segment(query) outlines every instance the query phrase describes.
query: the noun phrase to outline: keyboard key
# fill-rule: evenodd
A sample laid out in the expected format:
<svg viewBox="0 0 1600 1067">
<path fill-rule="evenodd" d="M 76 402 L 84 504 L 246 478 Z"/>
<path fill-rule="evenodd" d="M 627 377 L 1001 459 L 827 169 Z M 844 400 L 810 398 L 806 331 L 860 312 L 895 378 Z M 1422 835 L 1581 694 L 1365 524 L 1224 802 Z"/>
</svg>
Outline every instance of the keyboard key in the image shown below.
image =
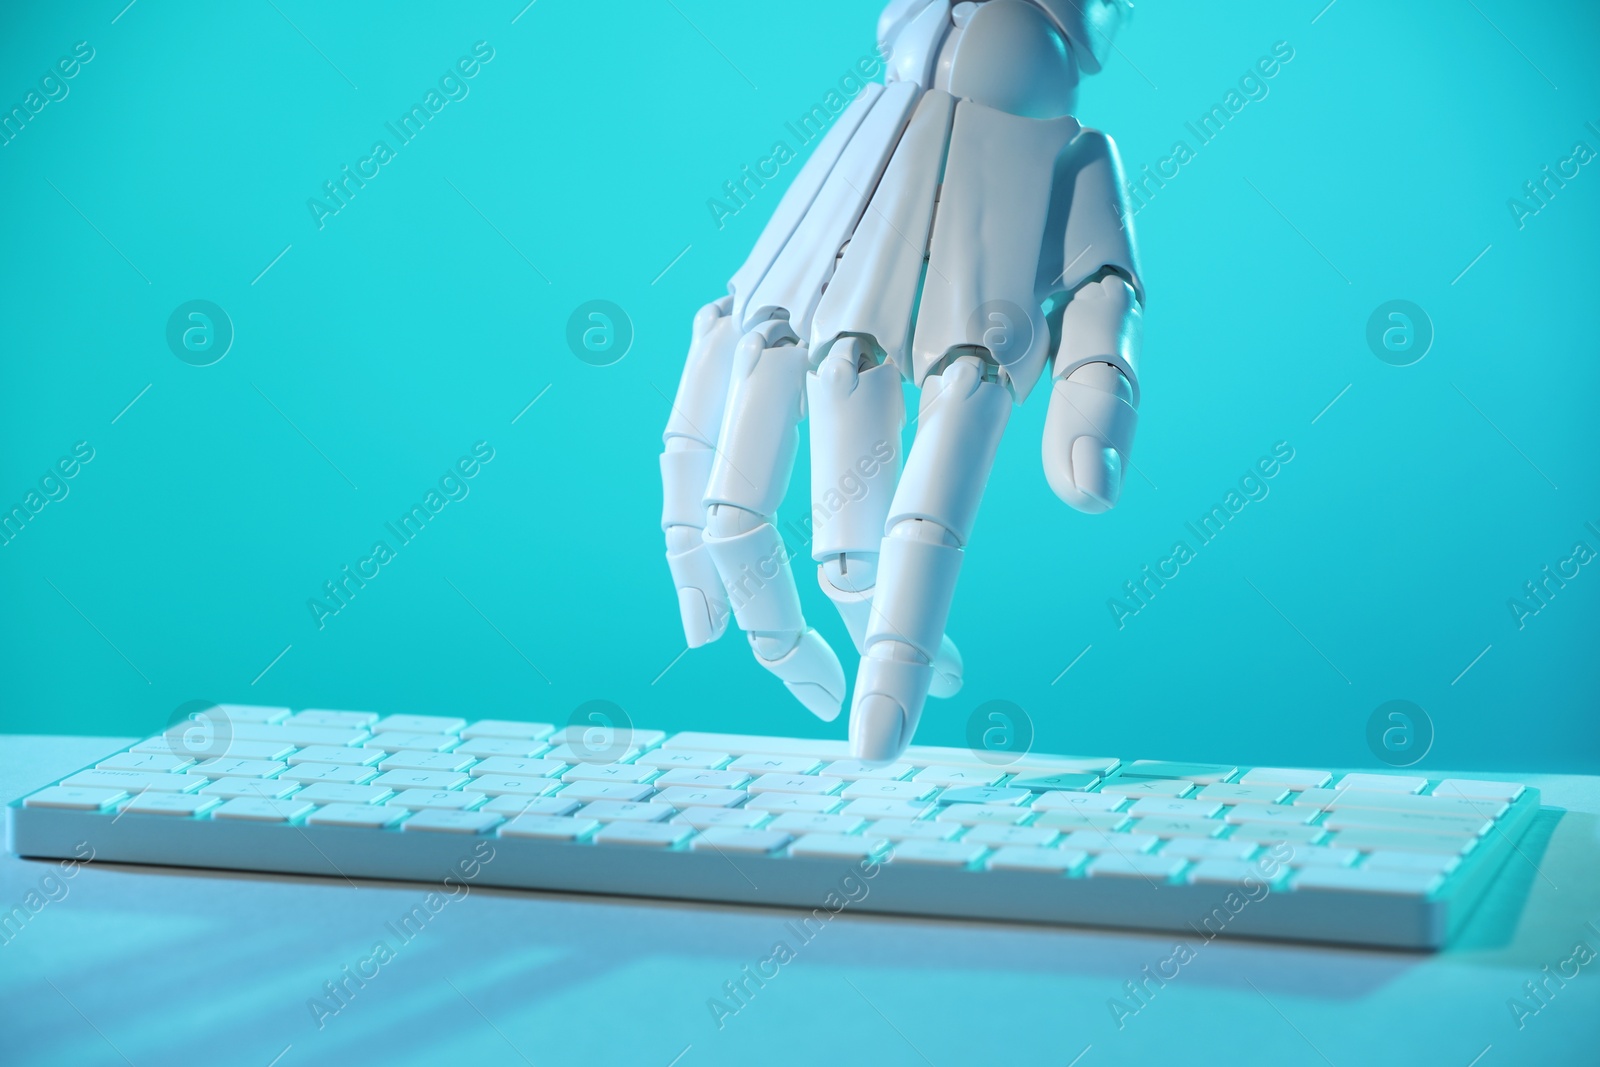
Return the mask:
<svg viewBox="0 0 1600 1067">
<path fill-rule="evenodd" d="M 210 779 L 206 774 L 184 774 L 180 773 L 160 774 L 133 771 L 96 770 L 79 772 L 63 780 L 61 784 L 68 787 L 120 790 L 132 793 L 148 791 L 182 793 L 193 792 L 208 783 Z"/>
<path fill-rule="evenodd" d="M 1214 836 L 1227 826 L 1223 821 L 1214 819 L 1152 817 L 1140 818 L 1130 829 L 1135 832 L 1165 837 L 1191 837 L 1200 838 Z"/>
<path fill-rule="evenodd" d="M 592 753 L 609 752 L 613 747 L 624 746 L 639 749 L 648 748 L 660 743 L 666 736 L 662 731 L 621 727 L 609 727 L 579 723 L 556 729 L 546 739 L 553 745 L 568 744 L 579 745 Z"/>
<path fill-rule="evenodd" d="M 670 805 L 603 800 L 587 803 L 578 813 L 581 818 L 605 822 L 620 821 L 637 821 L 650 822 L 661 821 L 676 813 Z"/>
<path fill-rule="evenodd" d="M 111 770 L 140 771 L 148 773 L 171 773 L 193 765 L 195 761 L 187 756 L 175 755 L 167 753 L 150 753 L 124 752 L 112 756 L 96 764 L 96 770 Z"/>
<path fill-rule="evenodd" d="M 1023 821 L 1030 813 L 1030 809 L 1004 805 L 994 805 L 970 803 L 961 803 L 942 807 L 935 817 L 938 821 L 951 822 L 970 826 L 988 824 L 1014 825 Z"/>
<path fill-rule="evenodd" d="M 403 809 L 379 805 L 352 803 L 330 803 L 317 809 L 306 817 L 306 824 L 312 826 L 333 826 L 376 829 L 384 828 L 406 818 L 407 812 Z"/>
<path fill-rule="evenodd" d="M 882 838 L 824 833 L 816 833 L 799 837 L 790 847 L 790 856 L 800 858 L 855 859 L 870 857 L 887 847 L 888 842 Z"/>
<path fill-rule="evenodd" d="M 1436 786 L 1431 795 L 1435 797 L 1465 799 L 1492 800 L 1510 802 L 1519 798 L 1525 790 L 1524 786 L 1516 782 L 1489 781 L 1465 779 L 1445 779 Z"/>
<path fill-rule="evenodd" d="M 1202 859 L 1186 872 L 1186 879 L 1191 884 L 1252 885 L 1263 883 L 1272 884 L 1282 877 L 1281 871 L 1276 871 L 1269 877 L 1258 863 L 1223 859 Z"/>
<path fill-rule="evenodd" d="M 211 818 L 263 822 L 287 822 L 305 815 L 313 809 L 313 805 L 296 797 L 284 799 L 248 798 L 227 799 L 210 812 Z"/>
<path fill-rule="evenodd" d="M 662 848 L 677 845 L 694 833 L 692 828 L 680 824 L 629 822 L 610 822 L 595 834 L 594 841 L 601 845 L 627 845 Z"/>
<path fill-rule="evenodd" d="M 909 781 L 862 779 L 847 783 L 840 794 L 848 800 L 863 799 L 908 800 L 914 801 L 927 799 L 938 791 L 938 787 L 928 783 Z"/>
<path fill-rule="evenodd" d="M 510 720 L 486 719 L 471 723 L 458 732 L 463 739 L 498 738 L 520 740 L 542 740 L 554 731 L 554 726 L 548 723 L 515 721 Z"/>
<path fill-rule="evenodd" d="M 740 829 L 758 826 L 769 817 L 769 813 L 749 808 L 734 809 L 689 807 L 681 810 L 671 820 L 699 829 L 720 828 Z"/>
<path fill-rule="evenodd" d="M 1042 827 L 1065 829 L 1091 829 L 1114 830 L 1127 825 L 1130 821 L 1128 816 L 1121 813 L 1098 811 L 1053 810 L 1041 813 L 1032 825 Z"/>
<path fill-rule="evenodd" d="M 319 709 L 307 709 L 288 717 L 285 721 L 293 725 L 306 725 L 320 727 L 368 728 L 378 721 L 379 717 L 376 713 Z"/>
<path fill-rule="evenodd" d="M 970 865 L 988 852 L 985 846 L 964 839 L 959 841 L 906 840 L 894 845 L 890 857 L 891 862 L 953 867 L 962 867 Z"/>
<path fill-rule="evenodd" d="M 1002 780 L 1006 772 L 998 768 L 982 767 L 954 767 L 934 766 L 921 769 L 914 774 L 913 780 L 941 786 L 970 786 L 975 787 L 990 786 Z"/>
<path fill-rule="evenodd" d="M 469 808 L 488 799 L 483 793 L 418 788 L 406 789 L 387 799 L 384 803 L 390 806 L 402 807 L 411 810 L 459 810 Z"/>
<path fill-rule="evenodd" d="M 670 786 L 660 790 L 654 798 L 655 802 L 674 806 L 679 808 L 694 807 L 730 807 L 740 804 L 748 798 L 748 794 L 740 790 L 705 788 L 686 786 Z"/>
<path fill-rule="evenodd" d="M 942 804 L 1011 805 L 1018 805 L 1031 798 L 1031 791 L 1024 789 L 990 786 L 950 787 L 936 798 Z"/>
<path fill-rule="evenodd" d="M 916 819 L 935 805 L 930 801 L 911 801 L 876 799 L 860 799 L 847 802 L 840 810 L 840 814 L 853 815 L 871 819 L 899 818 L 908 819 Z"/>
<path fill-rule="evenodd" d="M 817 768 L 822 761 L 812 756 L 789 756 L 758 754 L 738 756 L 729 766 L 729 769 L 745 771 L 757 775 L 803 775 Z"/>
<path fill-rule="evenodd" d="M 383 786 L 320 783 L 307 786 L 295 795 L 297 799 L 319 805 L 374 805 L 388 796 L 391 791 Z M 271 784 L 270 780 L 261 784 Z"/>
<path fill-rule="evenodd" d="M 1285 862 L 1292 867 L 1323 866 L 1348 866 L 1354 863 L 1360 854 L 1356 849 L 1330 847 L 1319 845 L 1298 844 L 1293 846 L 1291 854 Z"/>
<path fill-rule="evenodd" d="M 1422 777 L 1363 773 L 1351 773 L 1343 776 L 1334 788 L 1343 791 L 1349 790 L 1409 794 L 1419 793 L 1427 784 L 1427 779 Z"/>
<path fill-rule="evenodd" d="M 994 848 L 1013 846 L 1039 847 L 1048 845 L 1059 837 L 1059 833 L 1054 829 L 1036 826 L 1023 827 L 990 825 L 974 826 L 963 835 L 962 841 Z"/>
<path fill-rule="evenodd" d="M 281 798 L 294 793 L 298 787 L 297 782 L 257 778 L 222 778 L 210 782 L 199 790 L 199 794 L 225 799 L 243 797 L 266 798 Z"/>
<path fill-rule="evenodd" d="M 1149 852 L 1161 839 L 1149 835 L 1091 830 L 1078 830 L 1067 833 L 1060 843 L 1060 847 L 1092 853 L 1116 853 L 1131 855 Z"/>
<path fill-rule="evenodd" d="M 370 784 L 382 786 L 395 790 L 408 789 L 447 790 L 460 788 L 471 780 L 469 775 L 457 772 L 404 770 L 382 772 L 372 779 Z"/>
<path fill-rule="evenodd" d="M 310 746 L 290 752 L 287 761 L 290 765 L 306 763 L 322 763 L 349 766 L 374 765 L 386 758 L 382 750 L 347 746 Z"/>
<path fill-rule="evenodd" d="M 390 715 L 379 720 L 373 727 L 373 732 L 378 735 L 386 732 L 427 734 L 456 734 L 467 725 L 467 720 L 455 717 L 422 715 Z"/>
<path fill-rule="evenodd" d="M 579 801 L 556 796 L 538 797 L 521 794 L 505 794 L 492 799 L 478 810 L 487 811 L 510 818 L 524 814 L 559 816 L 570 815 L 582 806 Z"/>
<path fill-rule="evenodd" d="M 1090 862 L 1086 872 L 1089 877 L 1113 877 L 1146 879 L 1159 881 L 1169 879 L 1179 873 L 1187 863 L 1182 858 L 1172 856 L 1135 854 L 1103 853 Z"/>
<path fill-rule="evenodd" d="M 596 820 L 544 815 L 521 815 L 510 820 L 497 829 L 498 836 L 505 838 L 529 838 L 555 840 L 577 840 L 600 827 L 601 823 Z"/>
<path fill-rule="evenodd" d="M 1126 798 L 1114 794 L 1092 793 L 1087 794 L 1079 793 L 1052 791 L 1039 796 L 1033 803 L 1032 808 L 1038 811 L 1050 811 L 1054 810 L 1083 812 L 1090 811 L 1108 812 L 1115 811 L 1126 802 Z"/>
<path fill-rule="evenodd" d="M 50 808 L 79 811 L 98 811 L 128 798 L 128 792 L 119 788 L 54 786 L 36 792 L 23 799 L 24 806 L 31 808 Z"/>
<path fill-rule="evenodd" d="M 1206 860 L 1241 861 L 1250 857 L 1258 847 L 1252 842 L 1228 839 L 1180 837 L 1175 837 L 1165 841 L 1160 850 L 1160 854 L 1178 857 L 1198 862 Z"/>
<path fill-rule="evenodd" d="M 815 833 L 840 834 L 849 834 L 866 823 L 863 818 L 842 815 L 795 813 L 788 813 L 779 816 L 769 825 L 770 829 L 785 831 L 795 835 Z"/>
<path fill-rule="evenodd" d="M 1224 806 L 1216 800 L 1194 799 L 1174 799 L 1150 797 L 1135 799 L 1127 813 L 1136 816 L 1159 816 L 1179 818 L 1207 818 L 1216 814 Z"/>
<path fill-rule="evenodd" d="M 561 777 L 564 781 L 611 781 L 637 784 L 650 780 L 658 773 L 655 768 L 632 764 L 580 764 L 562 772 Z"/>
<path fill-rule="evenodd" d="M 1022 776 L 1055 774 L 1062 771 L 1091 773 L 1103 776 L 1118 766 L 1120 760 L 1108 757 L 1083 757 L 1030 752 L 1012 762 L 1006 763 L 998 769 Z M 966 748 L 913 745 L 906 750 L 902 759 L 918 766 L 973 766 L 983 768 L 994 768 L 991 760 L 1008 758 L 1004 754 L 982 753 Z"/>
<path fill-rule="evenodd" d="M 284 723 L 280 724 L 234 723 L 231 727 L 232 741 L 248 741 L 284 743 L 294 747 L 304 747 L 318 745 L 344 746 L 357 744 L 367 738 L 368 731 L 360 728 L 324 727 Z M 229 755 L 235 755 L 230 742 Z M 169 737 L 174 731 L 168 730 Z"/>
<path fill-rule="evenodd" d="M 557 745 L 541 755 L 541 758 L 559 760 L 570 765 L 580 765 L 601 766 L 622 763 L 632 763 L 641 751 L 637 748 L 618 749 L 606 748 L 602 749 L 564 743 Z"/>
<path fill-rule="evenodd" d="M 471 756 L 484 758 L 496 756 L 502 756 L 514 758 L 528 758 L 536 756 L 547 747 L 542 741 L 534 739 L 496 738 L 478 738 L 463 741 L 450 751 Z"/>
<path fill-rule="evenodd" d="M 1459 857 L 1440 853 L 1416 853 L 1380 850 L 1370 853 L 1363 864 L 1364 868 L 1380 870 L 1409 871 L 1426 873 L 1447 874 L 1460 863 Z"/>
<path fill-rule="evenodd" d="M 1237 768 L 1232 766 L 1195 763 L 1184 763 L 1156 760 L 1136 760 L 1123 765 L 1119 773 L 1122 777 L 1185 780 L 1206 784 L 1214 784 L 1222 782 L 1236 773 Z"/>
<path fill-rule="evenodd" d="M 1508 805 L 1501 801 L 1361 791 L 1323 790 L 1304 791 L 1295 798 L 1294 804 L 1330 811 L 1355 809 L 1426 812 L 1438 814 L 1470 816 L 1491 819 L 1498 818 Z"/>
<path fill-rule="evenodd" d="M 471 766 L 474 762 L 473 757 L 457 752 L 440 753 L 408 750 L 382 756 L 377 766 L 381 771 L 396 770 L 434 770 L 459 772 Z"/>
<path fill-rule="evenodd" d="M 411 751 L 438 752 L 448 750 L 457 743 L 457 738 L 452 735 L 433 733 L 393 732 L 378 733 L 361 743 L 364 747 L 380 749 L 386 752 Z"/>
<path fill-rule="evenodd" d="M 887 818 L 874 821 L 868 826 L 866 833 L 870 836 L 885 838 L 891 841 L 918 840 L 946 840 L 952 838 L 963 828 L 957 823 L 900 818 Z"/>
<path fill-rule="evenodd" d="M 725 752 L 735 756 L 755 754 L 815 757 L 817 761 L 851 758 L 847 741 L 835 741 L 687 731 L 670 736 L 662 742 L 662 748 Z"/>
<path fill-rule="evenodd" d="M 1225 821 L 1231 824 L 1249 823 L 1308 824 L 1315 815 L 1315 810 L 1304 806 L 1240 804 L 1228 807 L 1225 816 Z"/>
<path fill-rule="evenodd" d="M 176 755 L 192 759 L 220 757 L 225 756 L 233 758 L 279 760 L 295 751 L 296 746 L 287 742 L 247 741 L 234 738 L 224 738 L 209 744 L 201 742 L 192 745 L 164 736 L 141 741 L 130 749 L 135 753 L 156 753 Z"/>
<path fill-rule="evenodd" d="M 1320 787 L 1331 781 L 1332 775 L 1327 771 L 1307 769 L 1259 767 L 1248 771 L 1238 779 L 1238 784 L 1249 786 L 1281 786 L 1293 789 L 1307 789 Z"/>
<path fill-rule="evenodd" d="M 379 773 L 375 768 L 358 766 L 341 766 L 329 764 L 301 764 L 290 767 L 278 776 L 278 780 L 307 784 L 314 783 L 363 784 L 376 778 Z"/>
<path fill-rule="evenodd" d="M 1053 775 L 1039 775 L 1028 777 L 1018 777 L 1009 783 L 1010 787 L 1042 792 L 1054 790 L 1085 791 L 1094 787 L 1100 780 L 1099 775 L 1077 772 L 1061 772 Z"/>
<path fill-rule="evenodd" d="M 1490 820 L 1478 817 L 1422 812 L 1397 812 L 1350 809 L 1329 812 L 1321 824 L 1325 829 L 1336 830 L 1363 828 L 1416 831 L 1476 837 L 1488 832 L 1492 824 Z"/>
<path fill-rule="evenodd" d="M 774 792 L 815 795 L 829 794 L 843 785 L 845 780 L 826 776 L 786 773 L 763 773 L 754 779 L 746 788 L 752 794 Z"/>
<path fill-rule="evenodd" d="M 494 774 L 530 777 L 540 777 L 559 778 L 568 768 L 568 764 L 558 760 L 540 759 L 521 759 L 502 757 L 489 757 L 470 767 L 468 773 L 474 776 Z"/>
<path fill-rule="evenodd" d="M 882 780 L 896 780 L 905 778 L 913 769 L 911 764 L 903 762 L 884 765 L 867 763 L 853 759 L 832 761 L 821 769 L 820 773 L 824 775 L 854 781 L 863 779 Z"/>
<path fill-rule="evenodd" d="M 1196 795 L 1196 800 L 1217 802 L 1226 804 L 1249 803 L 1273 805 L 1283 801 L 1288 795 L 1288 789 L 1280 785 L 1267 785 L 1216 784 L 1203 787 Z"/>
<path fill-rule="evenodd" d="M 988 858 L 985 864 L 988 870 L 1017 871 L 1060 874 L 1074 869 L 1087 862 L 1088 854 L 1080 851 L 1061 849 L 1022 847 L 1005 847 L 999 849 Z"/>
<path fill-rule="evenodd" d="M 235 704 L 217 704 L 205 712 L 197 713 L 204 718 L 232 723 L 249 723 L 268 724 L 283 721 L 290 716 L 291 709 L 287 707 L 244 705 Z"/>
<path fill-rule="evenodd" d="M 1104 775 L 1116 767 L 1120 761 L 1109 757 L 1087 757 L 1032 753 L 1005 768 L 996 768 L 984 761 L 984 757 L 966 748 L 912 745 L 901 760 L 918 767 L 970 767 L 999 775 L 1007 772 L 1048 774 L 1060 771 L 1079 771 Z M 738 756 L 758 754 L 815 758 L 828 761 L 850 759 L 849 742 L 688 731 L 667 738 L 662 747 L 724 751 Z"/>
<path fill-rule="evenodd" d="M 662 772 L 655 782 L 658 788 L 677 785 L 704 788 L 732 788 L 741 786 L 749 780 L 749 776 L 743 772 L 675 766 Z"/>
<path fill-rule="evenodd" d="M 464 834 L 478 834 L 494 827 L 505 821 L 503 815 L 487 811 L 425 810 L 413 815 L 402 824 L 402 831 L 442 832 Z"/>
<path fill-rule="evenodd" d="M 1234 826 L 1228 838 L 1235 840 L 1248 840 L 1263 845 L 1278 842 L 1285 842 L 1297 845 L 1316 841 L 1325 834 L 1320 827 L 1286 822 L 1244 822 Z"/>
<path fill-rule="evenodd" d="M 204 777 L 271 777 L 284 769 L 289 769 L 287 763 L 280 763 L 276 760 L 235 760 L 232 756 L 201 761 L 194 766 L 194 773 Z"/>
<path fill-rule="evenodd" d="M 211 778 L 230 777 L 267 777 L 274 776 L 287 769 L 287 763 L 263 760 L 247 760 L 228 757 L 208 759 L 201 762 L 194 768 L 194 772 Z"/>
<path fill-rule="evenodd" d="M 806 793 L 806 795 L 819 795 L 832 792 L 846 782 L 842 777 L 823 777 L 819 774 L 763 774 L 745 787 L 751 793 Z"/>
<path fill-rule="evenodd" d="M 765 793 L 752 796 L 746 807 L 753 809 L 774 812 L 787 812 L 792 811 L 825 813 L 834 811 L 844 804 L 842 798 L 831 796 L 817 796 L 786 793 Z"/>
<path fill-rule="evenodd" d="M 729 827 L 710 827 L 699 834 L 690 844 L 692 850 L 710 849 L 724 852 L 766 854 L 784 846 L 792 840 L 792 834 L 775 830 L 754 830 Z"/>
<path fill-rule="evenodd" d="M 562 795 L 586 801 L 612 800 L 619 801 L 639 801 L 655 792 L 652 786 L 644 784 L 624 782 L 579 780 L 567 783 L 562 790 Z"/>
<path fill-rule="evenodd" d="M 1192 781 L 1180 779 L 1131 779 L 1118 776 L 1106 780 L 1101 784 L 1100 791 L 1101 795 L 1115 795 L 1129 797 L 1181 797 L 1195 787 Z"/>
<path fill-rule="evenodd" d="M 663 768 L 693 768 L 706 769 L 719 767 L 732 758 L 732 754 L 684 749 L 659 749 L 642 754 L 635 762 L 639 764 Z"/>
<path fill-rule="evenodd" d="M 1291 883 L 1296 890 L 1327 890 L 1418 897 L 1426 896 L 1444 880 L 1439 874 L 1426 871 L 1401 871 L 1374 869 L 1363 867 L 1313 867 L 1300 870 Z"/>
<path fill-rule="evenodd" d="M 491 796 L 511 795 L 542 796 L 552 793 L 562 785 L 559 779 L 504 775 L 483 775 L 471 779 L 471 788 Z"/>
<path fill-rule="evenodd" d="M 1476 845 L 1477 838 L 1406 831 L 1379 830 L 1362 828 L 1338 831 L 1332 834 L 1329 844 L 1344 848 L 1358 849 L 1364 851 L 1395 851 L 1455 854 L 1466 854 Z"/>
</svg>

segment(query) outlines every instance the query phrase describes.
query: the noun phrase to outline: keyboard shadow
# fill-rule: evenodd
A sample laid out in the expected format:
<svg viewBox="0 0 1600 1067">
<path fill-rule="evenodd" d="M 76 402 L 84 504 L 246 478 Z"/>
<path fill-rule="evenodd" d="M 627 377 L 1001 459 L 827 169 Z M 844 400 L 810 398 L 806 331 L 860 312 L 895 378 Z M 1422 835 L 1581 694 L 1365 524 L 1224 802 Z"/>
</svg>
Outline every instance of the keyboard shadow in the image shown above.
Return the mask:
<svg viewBox="0 0 1600 1067">
<path fill-rule="evenodd" d="M 1584 923 L 1600 912 L 1600 883 L 1592 869 L 1579 869 L 1580 863 L 1594 864 L 1594 842 L 1600 839 L 1600 816 L 1547 806 L 1540 810 L 1501 869 L 1473 916 L 1449 946 L 1450 955 L 1497 966 L 1515 964 L 1535 971 L 1550 960 L 1540 955 L 1550 944 L 1567 945 L 1588 935 Z"/>
</svg>

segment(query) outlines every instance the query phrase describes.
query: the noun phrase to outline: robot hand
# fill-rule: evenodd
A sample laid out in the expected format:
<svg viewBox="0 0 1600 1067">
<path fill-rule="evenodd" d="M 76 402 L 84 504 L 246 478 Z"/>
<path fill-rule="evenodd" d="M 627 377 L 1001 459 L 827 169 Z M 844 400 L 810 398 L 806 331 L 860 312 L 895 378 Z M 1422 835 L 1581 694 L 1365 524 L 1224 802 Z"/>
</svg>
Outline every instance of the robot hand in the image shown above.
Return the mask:
<svg viewBox="0 0 1600 1067">
<path fill-rule="evenodd" d="M 801 418 L 811 417 L 812 510 L 794 540 L 809 538 L 822 590 L 834 602 L 861 656 L 849 721 L 856 757 L 891 761 L 909 744 L 928 696 L 951 697 L 961 686 L 962 660 L 945 631 L 960 563 L 1011 406 L 1025 400 L 1049 364 L 1053 379 L 1042 448 L 1046 479 L 1063 501 L 1088 514 L 1110 509 L 1120 494 L 1135 427 L 1143 296 L 1120 165 L 1112 141 L 1071 118 L 1080 71 L 1095 72 L 1127 5 L 1111 0 L 894 0 L 880 18 L 878 39 L 889 68 L 885 85 L 868 84 L 816 145 L 724 296 L 699 311 L 661 457 L 667 557 L 689 646 L 719 638 L 733 615 L 759 661 L 822 720 L 835 719 L 847 694 L 840 659 L 804 618 L 776 512 L 792 472 Z M 921 389 L 916 437 L 902 466 L 903 379 Z"/>
</svg>

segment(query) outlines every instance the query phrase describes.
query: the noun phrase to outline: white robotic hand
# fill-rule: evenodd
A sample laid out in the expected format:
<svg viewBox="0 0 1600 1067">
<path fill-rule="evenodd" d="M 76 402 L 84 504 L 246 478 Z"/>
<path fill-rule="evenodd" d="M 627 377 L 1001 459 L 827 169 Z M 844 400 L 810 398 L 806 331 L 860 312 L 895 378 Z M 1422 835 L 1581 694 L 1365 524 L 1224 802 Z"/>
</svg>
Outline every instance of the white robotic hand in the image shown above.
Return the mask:
<svg viewBox="0 0 1600 1067">
<path fill-rule="evenodd" d="M 960 563 L 1009 412 L 1054 367 L 1042 453 L 1047 480 L 1061 498 L 1082 512 L 1103 512 L 1118 501 L 1135 428 L 1143 294 L 1119 163 L 1111 140 L 1072 118 L 1080 70 L 1095 72 L 1128 5 L 1114 0 L 893 0 L 878 22 L 888 83 L 867 85 L 817 145 L 722 298 L 700 310 L 661 456 L 667 555 L 688 643 L 693 648 L 721 636 L 731 613 L 759 661 L 819 718 L 834 720 L 847 695 L 837 655 L 805 620 L 776 513 L 792 472 L 800 420 L 809 414 L 812 476 L 811 549 L 822 590 L 834 602 L 861 656 L 849 719 L 853 752 L 864 760 L 892 760 L 909 744 L 928 696 L 952 696 L 961 686 L 962 660 L 945 632 Z M 902 462 L 905 380 L 922 390 L 915 441 Z"/>
</svg>

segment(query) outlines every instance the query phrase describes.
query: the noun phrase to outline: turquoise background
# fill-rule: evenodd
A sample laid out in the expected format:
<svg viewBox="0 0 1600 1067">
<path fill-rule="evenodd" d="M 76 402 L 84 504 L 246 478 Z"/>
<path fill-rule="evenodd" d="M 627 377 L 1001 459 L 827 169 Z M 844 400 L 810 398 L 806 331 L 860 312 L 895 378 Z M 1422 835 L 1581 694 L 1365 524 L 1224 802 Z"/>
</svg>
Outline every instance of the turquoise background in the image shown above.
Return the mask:
<svg viewBox="0 0 1600 1067">
<path fill-rule="evenodd" d="M 564 720 L 584 700 L 615 700 L 642 726 L 844 736 L 794 705 L 734 636 L 686 656 L 660 540 L 657 453 L 695 309 L 718 296 L 779 198 L 771 187 L 719 230 L 706 203 L 871 49 L 876 5 L 538 1 L 485 4 L 110 3 L 8 6 L 0 17 L 0 103 L 8 110 L 79 40 L 96 55 L 1 154 L 0 502 L 8 511 L 79 440 L 96 456 L 0 555 L 4 732 L 149 733 L 191 699 Z M 1519 631 L 1507 602 L 1581 540 L 1600 551 L 1596 353 L 1600 164 L 1590 163 L 1520 230 L 1506 202 L 1581 140 L 1600 150 L 1600 71 L 1592 61 L 1600 14 L 1592 4 L 1276 2 L 1201 5 L 1145 0 L 1105 72 L 1085 84 L 1079 117 L 1116 137 L 1130 173 L 1156 162 L 1280 40 L 1295 56 L 1137 215 L 1149 300 L 1141 429 L 1123 503 L 1106 517 L 1079 516 L 1048 492 L 1039 462 L 1042 395 L 1013 418 L 962 578 L 950 630 L 967 658 L 966 690 L 927 714 L 918 740 L 960 745 L 975 707 L 1002 698 L 1026 709 L 1044 751 L 1374 767 L 1366 721 L 1385 700 L 1414 700 L 1434 721 L 1429 766 L 1592 771 L 1600 764 L 1600 564 L 1587 566 Z M 1295 452 L 1269 488 L 1120 631 L 1107 604 L 1281 440 Z M 496 458 L 320 631 L 306 604 L 481 440 Z M 320 231 L 306 204 L 481 39 L 495 58 Z M 625 307 L 636 331 L 631 352 L 609 368 L 581 363 L 564 341 L 568 315 L 591 298 Z M 194 298 L 226 308 L 237 334 L 224 360 L 195 368 L 167 349 L 168 315 Z M 1394 368 L 1367 348 L 1367 317 L 1392 298 L 1423 306 L 1437 334 L 1422 362 Z M 799 581 L 811 619 L 841 650 L 849 643 L 805 567 Z M 784 517 L 806 514 L 803 463 Z"/>
</svg>

